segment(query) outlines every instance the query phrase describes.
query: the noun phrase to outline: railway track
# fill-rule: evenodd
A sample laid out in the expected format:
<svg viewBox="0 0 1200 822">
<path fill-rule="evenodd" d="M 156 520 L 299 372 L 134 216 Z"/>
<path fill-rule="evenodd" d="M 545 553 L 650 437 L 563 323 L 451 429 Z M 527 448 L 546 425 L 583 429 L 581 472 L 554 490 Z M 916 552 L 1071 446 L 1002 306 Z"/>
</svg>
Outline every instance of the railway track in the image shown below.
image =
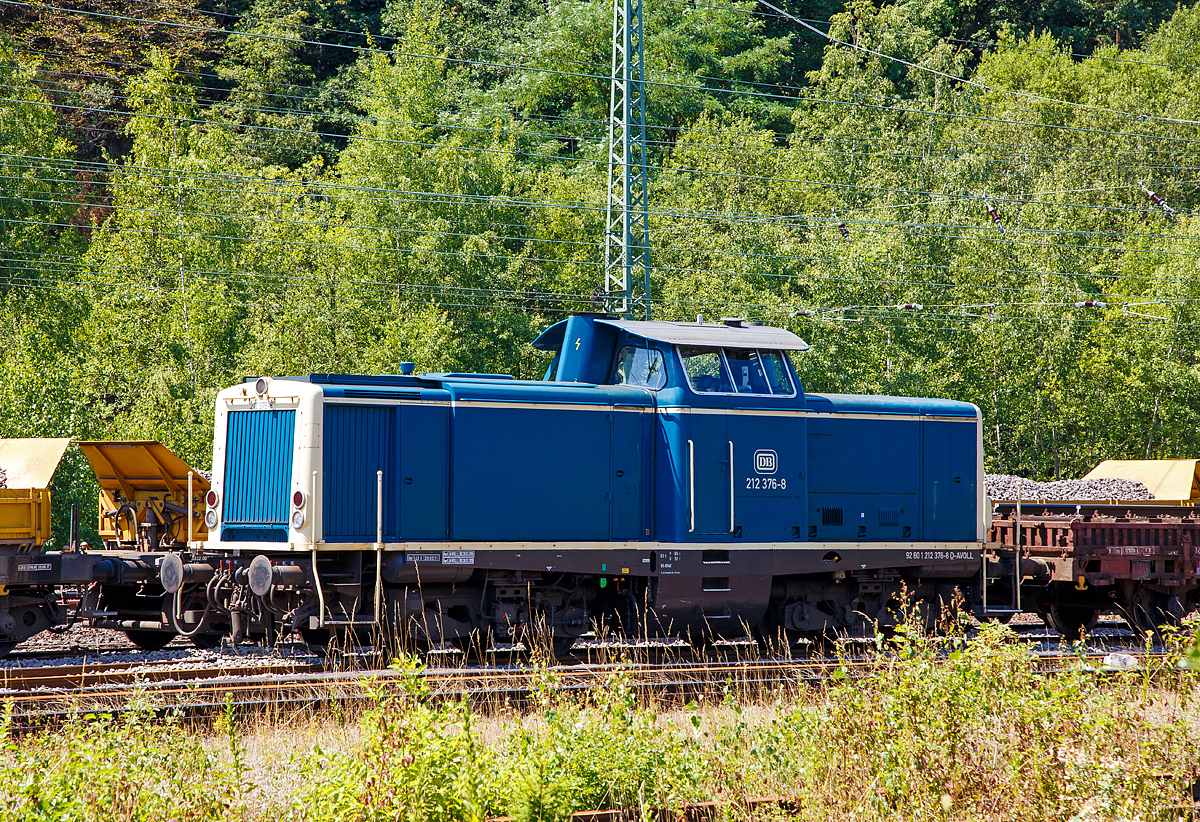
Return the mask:
<svg viewBox="0 0 1200 822">
<path fill-rule="evenodd" d="M 177 680 L 199 681 L 224 677 L 257 675 L 270 676 L 322 671 L 326 667 L 322 664 L 298 664 L 281 661 L 277 663 L 252 665 L 204 666 L 170 663 L 155 665 L 142 662 L 125 662 L 76 665 L 46 666 L 24 669 L 9 669 L 0 671 L 0 694 L 48 689 L 83 689 L 96 686 L 120 684 L 146 684 L 158 681 Z"/>
<path fill-rule="evenodd" d="M 400 684 L 410 675 L 389 669 L 330 670 L 321 664 L 277 664 L 190 670 L 176 667 L 149 671 L 131 666 L 115 666 L 84 672 L 61 669 L 29 671 L 33 676 L 21 681 L 9 680 L 4 698 L 11 703 L 15 720 L 23 724 L 90 713 L 121 713 L 136 708 L 199 716 L 223 709 L 228 701 L 241 708 L 268 711 L 309 710 L 333 704 L 366 704 L 371 700 L 370 689 Z M 545 669 L 522 667 L 426 668 L 420 675 L 430 699 L 469 699 L 473 704 L 498 708 L 526 704 L 539 690 L 582 694 L 605 685 L 619 672 L 638 693 L 678 703 L 734 693 L 748 697 L 827 683 L 837 671 L 839 679 L 869 677 L 883 663 L 878 659 L 824 658 L 803 660 L 749 660 L 726 662 L 643 664 L 577 664 Z M 1105 652 L 1037 657 L 1039 669 L 1050 673 L 1083 664 L 1102 671 Z M 1142 653 L 1137 662 L 1144 666 L 1148 658 Z"/>
</svg>

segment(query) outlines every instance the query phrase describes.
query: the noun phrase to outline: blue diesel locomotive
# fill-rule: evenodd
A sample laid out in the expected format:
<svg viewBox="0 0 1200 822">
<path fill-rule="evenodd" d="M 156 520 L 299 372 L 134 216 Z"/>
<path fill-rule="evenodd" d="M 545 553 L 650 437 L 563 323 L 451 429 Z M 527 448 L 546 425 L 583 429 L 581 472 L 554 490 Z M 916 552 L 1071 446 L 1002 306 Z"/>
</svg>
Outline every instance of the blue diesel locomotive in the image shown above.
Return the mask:
<svg viewBox="0 0 1200 822">
<path fill-rule="evenodd" d="M 535 630 L 563 651 L 577 636 L 599 627 L 703 639 L 752 633 L 769 636 L 865 631 L 894 619 L 902 598 L 914 598 L 932 617 L 956 589 L 976 604 L 989 507 L 984 496 L 980 409 L 958 401 L 804 393 L 788 356 L 809 346 L 789 331 L 736 320 L 708 323 L 641 322 L 578 314 L 548 328 L 533 345 L 555 355 L 543 380 L 527 381 L 491 374 L 343 375 L 250 379 L 217 395 L 212 485 L 205 514 L 209 538 L 165 557 L 159 571 L 174 629 L 199 640 L 229 633 L 235 640 L 298 628 L 314 642 L 351 629 L 432 644 L 483 637 L 510 641 Z"/>
</svg>

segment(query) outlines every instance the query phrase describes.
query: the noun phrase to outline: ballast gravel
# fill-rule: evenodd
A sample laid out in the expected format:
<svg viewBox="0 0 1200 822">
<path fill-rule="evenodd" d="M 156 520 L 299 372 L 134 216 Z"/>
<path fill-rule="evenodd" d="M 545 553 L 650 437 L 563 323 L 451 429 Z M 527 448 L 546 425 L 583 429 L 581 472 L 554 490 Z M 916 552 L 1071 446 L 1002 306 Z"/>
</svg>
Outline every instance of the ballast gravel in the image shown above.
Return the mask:
<svg viewBox="0 0 1200 822">
<path fill-rule="evenodd" d="M 133 646 L 121 632 L 75 624 L 62 633 L 43 632 L 16 646 L 18 654 L 0 660 L 0 671 L 49 667 L 119 663 L 151 666 L 158 669 L 178 667 L 187 669 L 245 667 L 316 663 L 324 660 L 324 656 L 314 652 L 308 645 L 298 642 L 281 643 L 273 648 L 244 644 L 234 648 L 201 649 L 182 638 L 176 638 L 165 648 L 155 651 L 143 651 Z"/>
<path fill-rule="evenodd" d="M 1120 478 L 1102 478 L 1041 482 L 1006 474 L 987 474 L 984 479 L 988 496 L 993 500 L 1012 501 L 1018 499 L 1018 487 L 1022 500 L 1086 501 L 1115 500 L 1131 501 L 1155 499 L 1143 482 Z"/>
<path fill-rule="evenodd" d="M 235 649 L 203 649 L 185 646 L 153 651 L 91 651 L 68 657 L 26 658 L 0 660 L 0 670 L 25 670 L 50 667 L 123 663 L 131 666 L 128 670 L 135 673 L 142 670 L 179 670 L 273 667 L 282 664 L 316 664 L 324 662 L 324 656 L 313 653 L 306 645 L 298 644 L 267 648 L 250 645 L 239 646 Z"/>
</svg>

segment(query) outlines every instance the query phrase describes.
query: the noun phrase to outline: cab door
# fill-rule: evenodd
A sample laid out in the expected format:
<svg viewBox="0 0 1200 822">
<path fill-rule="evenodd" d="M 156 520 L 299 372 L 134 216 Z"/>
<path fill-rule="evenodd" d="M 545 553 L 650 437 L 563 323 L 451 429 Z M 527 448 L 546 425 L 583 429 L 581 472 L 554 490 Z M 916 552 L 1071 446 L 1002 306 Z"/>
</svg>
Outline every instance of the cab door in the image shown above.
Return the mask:
<svg viewBox="0 0 1200 822">
<path fill-rule="evenodd" d="M 807 465 L 805 419 L 802 414 L 782 409 L 756 414 L 733 414 L 729 420 L 729 438 L 734 444 L 735 518 L 735 539 L 748 543 L 776 543 L 800 539 L 807 533 L 805 472 Z"/>
<path fill-rule="evenodd" d="M 644 485 L 645 470 L 653 447 L 652 430 L 653 416 L 644 406 L 630 405 L 614 405 L 612 414 L 611 477 L 611 539 L 618 541 L 640 540 L 649 537 L 649 522 L 642 514 L 649 514 Z"/>
<path fill-rule="evenodd" d="M 729 541 L 732 537 L 734 525 L 732 515 L 733 488 L 731 484 L 730 449 L 727 411 L 717 408 L 692 408 L 689 412 L 688 466 L 689 484 L 689 534 L 692 539 L 706 542 Z"/>
</svg>

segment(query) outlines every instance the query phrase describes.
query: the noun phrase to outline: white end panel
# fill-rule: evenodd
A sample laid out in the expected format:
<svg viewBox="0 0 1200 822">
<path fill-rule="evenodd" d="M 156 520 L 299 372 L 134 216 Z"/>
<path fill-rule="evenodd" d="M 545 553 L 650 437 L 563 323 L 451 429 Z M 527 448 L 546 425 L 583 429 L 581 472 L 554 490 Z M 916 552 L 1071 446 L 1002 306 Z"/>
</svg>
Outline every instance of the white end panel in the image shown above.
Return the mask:
<svg viewBox="0 0 1200 822">
<path fill-rule="evenodd" d="M 289 527 L 289 541 L 296 547 L 309 547 L 323 541 L 322 505 L 323 449 L 323 390 L 318 386 L 308 383 L 286 382 L 287 389 L 297 398 L 297 425 L 296 448 L 293 459 L 292 498 L 289 509 L 293 518 L 299 512 L 304 514 L 304 524 L 297 530 L 294 518 Z M 302 492 L 305 501 L 301 509 L 294 506 L 296 491 Z M 275 381 L 272 386 L 280 385 L 284 381 Z"/>
<path fill-rule="evenodd" d="M 306 548 L 321 539 L 320 488 L 314 488 L 314 478 L 319 483 L 322 460 L 322 438 L 323 392 L 321 387 L 304 382 L 276 379 L 267 381 L 267 391 L 257 395 L 254 383 L 244 383 L 222 390 L 217 396 L 215 412 L 212 489 L 220 496 L 216 510 L 220 515 L 224 498 L 224 481 L 229 411 L 264 409 L 294 410 L 296 414 L 292 476 L 290 484 L 292 495 L 298 490 L 305 492 L 304 506 L 297 508 L 289 498 L 289 519 L 301 510 L 305 518 L 300 528 L 294 528 L 294 519 L 289 522 L 289 541 L 296 547 Z M 213 550 L 237 544 L 220 545 L 220 520 L 216 528 L 209 528 L 208 548 Z"/>
<path fill-rule="evenodd" d="M 212 469 L 211 490 L 218 495 L 218 504 L 216 509 L 205 508 L 206 516 L 213 510 L 219 514 L 221 510 L 221 503 L 224 499 L 224 481 L 228 424 L 228 413 L 232 404 L 244 396 L 244 387 L 240 385 L 225 389 L 218 393 L 215 405 L 214 434 L 214 447 L 212 461 Z M 216 527 L 209 527 L 206 548 L 215 551 L 220 541 L 220 521 Z"/>
</svg>

